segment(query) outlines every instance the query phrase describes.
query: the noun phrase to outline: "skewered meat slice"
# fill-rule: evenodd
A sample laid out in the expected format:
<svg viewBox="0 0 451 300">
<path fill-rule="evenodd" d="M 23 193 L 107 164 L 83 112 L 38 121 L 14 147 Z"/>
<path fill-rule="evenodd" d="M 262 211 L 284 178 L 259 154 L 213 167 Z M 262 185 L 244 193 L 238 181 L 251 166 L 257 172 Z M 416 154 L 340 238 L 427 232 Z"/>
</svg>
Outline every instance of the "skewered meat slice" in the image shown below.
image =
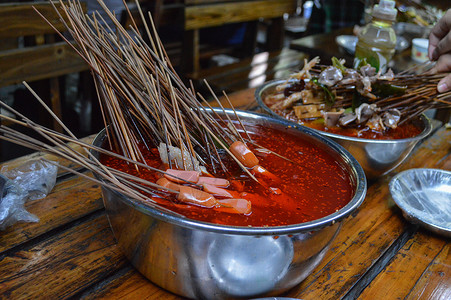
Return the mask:
<svg viewBox="0 0 451 300">
<path fill-rule="evenodd" d="M 156 184 L 160 185 L 161 187 L 170 189 L 175 191 L 179 191 L 181 186 L 171 181 L 164 177 L 162 177 L 156 181 Z"/>
<path fill-rule="evenodd" d="M 279 94 L 270 95 L 266 96 L 264 100 L 267 106 L 268 105 L 270 107 L 279 103 L 281 103 L 279 102 L 285 98 L 285 97 L 283 93 L 277 93 Z"/>
<path fill-rule="evenodd" d="M 178 183 L 188 183 L 186 182 L 193 183 L 197 183 L 199 178 L 200 173 L 196 171 L 190 171 L 171 169 L 167 169 L 164 175 L 164 177 L 173 182 Z"/>
<path fill-rule="evenodd" d="M 247 214 L 251 213 L 251 202 L 245 199 L 225 199 L 221 200 L 218 200 L 219 205 L 221 205 L 222 209 L 220 210 L 232 213 Z"/>
<path fill-rule="evenodd" d="M 305 104 L 319 104 L 324 102 L 323 99 L 324 98 L 322 92 L 319 92 L 310 89 L 306 89 L 300 92 L 302 99 L 302 103 Z M 317 95 L 315 95 L 316 93 L 317 92 Z"/>
<path fill-rule="evenodd" d="M 239 141 L 235 141 L 230 147 L 229 149 L 232 154 L 245 166 L 249 168 L 251 168 L 258 164 L 259 162 L 258 158 L 255 155 L 243 142 Z"/>
<path fill-rule="evenodd" d="M 371 78 L 366 76 L 363 76 L 360 81 L 357 82 L 356 87 L 357 91 L 364 96 L 365 96 L 371 99 L 376 99 L 377 97 L 373 94 L 371 93 L 372 89 L 371 82 Z"/>
<path fill-rule="evenodd" d="M 216 196 L 226 198 L 234 198 L 234 197 L 231 192 L 225 189 L 212 185 L 204 183 L 202 186 L 203 186 L 204 191 L 216 197 Z"/>
<path fill-rule="evenodd" d="M 296 102 L 302 99 L 302 93 L 303 91 L 295 93 L 294 93 L 287 97 L 282 103 L 282 108 L 285 109 L 293 106 L 295 102 Z"/>
<path fill-rule="evenodd" d="M 322 116 L 321 111 L 325 109 L 326 105 L 324 103 L 320 104 L 314 104 L 306 105 L 294 106 L 293 108 L 295 113 L 297 117 L 301 119 L 308 118 L 317 118 Z"/>
<path fill-rule="evenodd" d="M 376 68 L 372 67 L 372 66 L 368 64 L 366 65 L 361 67 L 360 70 L 361 74 L 365 77 L 369 77 L 377 75 L 376 74 Z"/>
<path fill-rule="evenodd" d="M 200 185 L 204 184 L 208 184 L 213 185 L 219 187 L 227 187 L 231 184 L 230 183 L 227 179 L 212 177 L 210 177 L 200 176 L 198 182 L 196 183 Z"/>
<path fill-rule="evenodd" d="M 318 63 L 320 62 L 320 58 L 318 57 L 316 57 L 309 61 L 306 60 L 308 59 L 304 59 L 304 65 L 303 69 L 299 72 L 295 73 L 290 76 L 290 79 L 296 78 L 297 79 L 310 79 L 311 77 L 311 75 L 309 71 Z"/>
<path fill-rule="evenodd" d="M 332 111 L 323 111 L 322 113 L 326 127 L 331 127 L 336 126 L 341 116 L 344 112 L 345 111 L 342 107 L 341 109 Z"/>
<path fill-rule="evenodd" d="M 338 82 L 343 79 L 343 75 L 341 71 L 337 68 L 333 66 L 329 66 L 324 70 L 320 73 L 318 80 L 319 83 L 330 87 L 334 85 Z"/>
<path fill-rule="evenodd" d="M 385 74 L 381 75 L 380 76 L 378 72 L 377 79 L 383 80 L 387 80 L 390 81 L 394 79 L 394 74 L 392 70 L 390 68 Z"/>
<path fill-rule="evenodd" d="M 338 123 L 342 126 L 346 126 L 351 123 L 355 121 L 357 118 L 356 114 L 352 113 L 343 113 L 345 114 L 341 115 L 338 121 Z"/>
<path fill-rule="evenodd" d="M 217 205 L 217 200 L 210 194 L 200 190 L 186 186 L 180 186 L 180 191 L 178 195 L 177 194 L 177 199 L 183 202 L 188 203 L 194 204 L 199 206 L 211 208 Z"/>
<path fill-rule="evenodd" d="M 381 131 L 385 130 L 385 127 L 382 120 L 381 116 L 377 114 L 375 114 L 367 121 L 366 126 L 375 131 Z"/>
<path fill-rule="evenodd" d="M 379 110 L 375 104 L 371 104 L 363 103 L 355 110 L 355 113 L 357 117 L 357 123 L 360 124 L 365 122 L 372 117 L 374 113 L 379 111 Z"/>
<path fill-rule="evenodd" d="M 382 117 L 383 123 L 384 125 L 393 129 L 397 127 L 398 122 L 399 122 L 401 117 L 401 113 L 399 110 L 395 109 L 391 109 L 383 113 Z"/>
<path fill-rule="evenodd" d="M 347 69 L 346 72 L 346 74 L 340 82 L 340 84 L 346 85 L 351 84 L 353 84 L 361 80 L 361 76 L 362 77 L 356 70 L 352 69 Z"/>
</svg>

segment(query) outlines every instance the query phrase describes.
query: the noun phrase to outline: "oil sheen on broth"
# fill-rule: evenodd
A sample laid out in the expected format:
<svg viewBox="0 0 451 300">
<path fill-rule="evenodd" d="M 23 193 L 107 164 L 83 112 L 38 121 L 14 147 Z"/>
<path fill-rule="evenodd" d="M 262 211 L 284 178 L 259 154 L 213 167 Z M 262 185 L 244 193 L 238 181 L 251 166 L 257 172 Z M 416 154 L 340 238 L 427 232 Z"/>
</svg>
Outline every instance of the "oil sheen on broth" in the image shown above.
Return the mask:
<svg viewBox="0 0 451 300">
<path fill-rule="evenodd" d="M 253 150 L 260 161 L 260 165 L 279 177 L 280 182 L 266 186 L 256 182 L 243 172 L 229 156 L 223 155 L 223 162 L 228 168 L 227 174 L 221 172 L 213 173 L 216 178 L 227 178 L 230 182 L 230 186 L 226 189 L 238 192 L 240 197 L 252 202 L 252 211 L 249 215 L 235 214 L 220 211 L 214 208 L 205 208 L 178 202 L 173 196 L 166 199 L 155 197 L 152 198 L 162 206 L 191 219 L 219 224 L 238 226 L 280 226 L 308 222 L 331 214 L 343 207 L 352 199 L 354 187 L 346 167 L 325 150 L 308 142 L 296 130 L 249 124 L 245 124 L 246 128 L 251 137 L 256 144 L 274 151 L 291 160 L 291 162 L 270 153 Z M 137 174 L 135 168 L 118 159 L 101 155 L 102 163 L 111 167 L 134 174 L 153 182 L 160 178 L 157 173 L 145 170 Z M 161 162 L 157 148 L 153 148 L 145 151 L 146 160 L 149 165 L 156 168 L 161 168 Z M 207 166 L 210 172 L 214 171 Z"/>
</svg>

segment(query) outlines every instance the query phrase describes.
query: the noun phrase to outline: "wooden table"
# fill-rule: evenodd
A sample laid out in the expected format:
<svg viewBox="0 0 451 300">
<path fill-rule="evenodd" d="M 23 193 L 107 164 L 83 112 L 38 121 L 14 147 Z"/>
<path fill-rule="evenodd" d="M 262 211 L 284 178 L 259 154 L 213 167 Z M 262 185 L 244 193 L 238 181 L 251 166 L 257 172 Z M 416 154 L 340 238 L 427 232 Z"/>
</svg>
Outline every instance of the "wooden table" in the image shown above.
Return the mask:
<svg viewBox="0 0 451 300">
<path fill-rule="evenodd" d="M 61 172 L 53 192 L 46 198 L 27 203 L 26 208 L 40 218 L 39 223 L 23 223 L 17 224 L 0 233 L 0 299 L 28 299 L 32 298 L 49 299 L 71 298 L 80 299 L 179 299 L 181 298 L 157 287 L 137 272 L 125 258 L 116 244 L 106 218 L 99 186 L 85 179 Z M 449 240 L 407 222 L 391 199 L 388 187 L 391 174 L 370 183 L 365 201 L 357 213 L 345 220 L 342 228 L 322 262 L 303 282 L 288 292 L 283 296 L 307 299 L 353 299 L 357 297 L 364 299 L 451 299 L 451 246 Z M 441 127 L 417 148 L 407 161 L 394 172 L 420 167 L 451 169 L 451 131 Z M 253 99 L 253 89 L 229 96 L 237 106 L 246 107 Z M 39 158 L 42 154 L 35 154 L 5 163 L 11 167 L 19 165 L 29 158 Z"/>
<path fill-rule="evenodd" d="M 321 63 L 326 65 L 331 64 L 331 57 L 344 58 L 346 61 L 346 66 L 352 67 L 354 58 L 354 56 L 346 51 L 336 43 L 336 37 L 343 35 L 353 35 L 353 28 L 347 27 L 332 31 L 328 33 L 318 34 L 312 35 L 297 39 L 292 40 L 290 43 L 290 48 L 296 50 L 301 51 L 307 54 L 311 55 L 311 57 L 319 56 L 321 59 Z M 396 52 L 389 66 L 396 73 L 406 70 L 416 65 L 416 64 L 411 58 L 411 48 L 409 47 L 401 52 Z"/>
</svg>

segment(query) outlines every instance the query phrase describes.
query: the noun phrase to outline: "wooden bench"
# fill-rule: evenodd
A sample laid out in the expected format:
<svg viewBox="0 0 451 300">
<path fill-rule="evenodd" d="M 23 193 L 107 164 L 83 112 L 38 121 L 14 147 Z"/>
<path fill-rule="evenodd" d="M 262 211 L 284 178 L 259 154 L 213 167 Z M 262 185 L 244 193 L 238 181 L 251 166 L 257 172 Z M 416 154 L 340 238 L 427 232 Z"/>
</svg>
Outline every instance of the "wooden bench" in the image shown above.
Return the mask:
<svg viewBox="0 0 451 300">
<path fill-rule="evenodd" d="M 195 84 L 196 89 L 207 97 L 209 95 L 203 82 L 204 78 L 217 94 L 223 91 L 230 93 L 250 88 L 254 88 L 261 85 L 265 82 L 275 79 L 285 79 L 292 73 L 302 68 L 304 61 L 308 56 L 304 53 L 288 49 L 283 49 L 278 51 L 266 52 L 259 53 L 250 58 L 242 60 L 240 62 L 204 70 L 194 73 L 188 74 L 188 76 Z"/>
<path fill-rule="evenodd" d="M 50 79 L 50 105 L 55 114 L 61 117 L 60 89 L 58 76 L 79 72 L 89 69 L 87 65 L 66 42 L 57 40 L 55 30 L 44 21 L 35 11 L 32 6 L 36 7 L 58 30 L 63 32 L 67 30 L 59 20 L 59 17 L 49 2 L 36 2 L 4 3 L 0 5 L 0 19 L 2 23 L 0 30 L 0 88 L 17 84 L 23 81 L 31 82 L 43 79 Z M 30 46 L 22 45 L 18 42 L 20 38 L 30 40 Z M 55 121 L 53 125 L 55 129 L 61 131 L 59 124 Z M 86 12 L 86 5 L 83 4 L 83 8 Z"/>
</svg>

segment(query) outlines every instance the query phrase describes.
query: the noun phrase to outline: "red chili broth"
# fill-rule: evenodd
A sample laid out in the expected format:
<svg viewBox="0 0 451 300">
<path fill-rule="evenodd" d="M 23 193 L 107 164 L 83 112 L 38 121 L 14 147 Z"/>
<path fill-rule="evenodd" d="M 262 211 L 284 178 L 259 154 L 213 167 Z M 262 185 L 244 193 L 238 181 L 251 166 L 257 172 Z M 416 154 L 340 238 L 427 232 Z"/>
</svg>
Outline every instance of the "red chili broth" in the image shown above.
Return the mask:
<svg viewBox="0 0 451 300">
<path fill-rule="evenodd" d="M 343 128 L 338 126 L 326 127 L 322 118 L 318 119 L 300 119 L 296 116 L 295 116 L 293 111 L 274 110 L 274 112 L 288 120 L 293 121 L 299 124 L 318 130 L 335 134 L 352 137 L 367 139 L 389 140 L 410 138 L 419 135 L 424 129 L 413 122 L 406 122 L 393 129 L 389 128 L 384 131 L 375 131 L 368 128 L 358 127 Z"/>
<path fill-rule="evenodd" d="M 279 195 L 272 194 L 269 189 L 264 187 L 250 178 L 228 156 L 224 157 L 223 162 L 229 170 L 230 174 L 216 173 L 215 177 L 226 178 L 232 183 L 228 189 L 242 192 L 240 197 L 252 201 L 252 212 L 248 215 L 226 213 L 214 208 L 206 208 L 180 203 L 173 197 L 169 199 L 164 199 L 153 197 L 160 205 L 191 219 L 213 223 L 238 226 L 278 226 L 302 223 L 320 218 L 333 213 L 346 205 L 353 197 L 354 186 L 347 172 L 346 166 L 339 162 L 328 152 L 307 142 L 292 131 L 281 130 L 257 125 L 246 125 L 246 128 L 256 143 L 292 160 L 294 164 L 273 154 L 264 154 L 254 151 L 260 161 L 261 165 L 281 179 L 281 183 L 270 185 L 281 190 L 283 194 Z M 123 161 L 118 159 L 101 155 L 101 163 L 136 175 L 137 171 Z M 149 165 L 158 168 L 161 164 L 157 148 L 153 148 L 144 155 Z M 159 177 L 156 173 L 146 170 L 140 172 L 139 177 L 155 182 Z"/>
</svg>

